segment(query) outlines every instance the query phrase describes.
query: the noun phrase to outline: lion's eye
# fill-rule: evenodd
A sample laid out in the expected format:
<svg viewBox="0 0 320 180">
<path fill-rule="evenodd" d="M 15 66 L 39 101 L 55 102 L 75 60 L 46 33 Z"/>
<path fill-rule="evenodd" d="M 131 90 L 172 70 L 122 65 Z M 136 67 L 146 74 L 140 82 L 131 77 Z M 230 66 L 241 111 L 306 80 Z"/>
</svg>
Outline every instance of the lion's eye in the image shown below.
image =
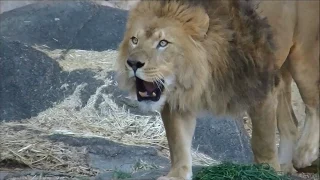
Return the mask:
<svg viewBox="0 0 320 180">
<path fill-rule="evenodd" d="M 131 40 L 133 44 L 137 44 L 138 42 L 138 38 L 134 37 L 132 37 Z"/>
<path fill-rule="evenodd" d="M 159 42 L 159 46 L 162 47 L 166 47 L 167 46 L 169 42 L 166 40 L 162 40 Z"/>
</svg>

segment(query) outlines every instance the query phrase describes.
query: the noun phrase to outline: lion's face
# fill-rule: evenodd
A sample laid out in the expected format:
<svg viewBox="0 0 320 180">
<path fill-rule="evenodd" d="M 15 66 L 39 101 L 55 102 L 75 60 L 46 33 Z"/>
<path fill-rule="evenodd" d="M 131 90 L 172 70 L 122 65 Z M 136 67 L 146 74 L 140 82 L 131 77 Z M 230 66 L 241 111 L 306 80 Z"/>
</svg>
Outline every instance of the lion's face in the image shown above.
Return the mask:
<svg viewBox="0 0 320 180">
<path fill-rule="evenodd" d="M 120 51 L 121 56 L 118 60 L 119 65 L 122 67 L 119 81 L 127 85 L 123 84 L 130 92 L 136 96 L 141 105 L 145 105 L 144 109 L 158 109 L 162 106 L 170 92 L 175 85 L 175 79 L 176 73 L 175 66 L 178 61 L 183 61 L 183 46 L 179 41 L 179 37 L 183 39 L 183 32 L 178 27 L 166 26 L 159 26 L 154 29 L 146 29 L 147 26 L 136 25 L 127 32 Z"/>
<path fill-rule="evenodd" d="M 143 106 L 142 110 L 159 110 L 166 101 L 173 94 L 180 88 L 190 88 L 192 85 L 192 80 L 187 78 L 192 76 L 192 71 L 196 71 L 197 65 L 193 67 L 190 62 L 190 58 L 195 56 L 198 49 L 196 39 L 199 35 L 190 28 L 186 30 L 186 24 L 171 17 L 162 17 L 150 16 L 142 14 L 137 16 L 134 12 L 129 18 L 125 35 L 119 49 L 119 56 L 116 63 L 118 76 L 118 83 L 121 88 L 128 91 L 137 98 L 139 104 Z"/>
</svg>

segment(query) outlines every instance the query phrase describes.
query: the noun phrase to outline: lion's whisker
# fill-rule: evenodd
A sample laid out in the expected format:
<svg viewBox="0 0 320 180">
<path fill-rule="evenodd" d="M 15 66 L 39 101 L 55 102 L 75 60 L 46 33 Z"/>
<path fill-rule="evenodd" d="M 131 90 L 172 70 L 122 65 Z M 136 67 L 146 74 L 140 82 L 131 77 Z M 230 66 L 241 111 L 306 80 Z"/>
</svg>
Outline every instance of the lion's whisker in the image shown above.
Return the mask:
<svg viewBox="0 0 320 180">
<path fill-rule="evenodd" d="M 164 79 L 164 75 L 163 77 L 162 73 L 159 72 L 159 74 L 157 74 L 157 76 L 159 83 L 165 87 L 166 89 L 167 87 L 163 80 Z"/>
<path fill-rule="evenodd" d="M 160 86 L 158 81 L 159 81 L 158 77 L 153 78 L 156 79 L 154 81 L 159 89 L 160 89 Z"/>
</svg>

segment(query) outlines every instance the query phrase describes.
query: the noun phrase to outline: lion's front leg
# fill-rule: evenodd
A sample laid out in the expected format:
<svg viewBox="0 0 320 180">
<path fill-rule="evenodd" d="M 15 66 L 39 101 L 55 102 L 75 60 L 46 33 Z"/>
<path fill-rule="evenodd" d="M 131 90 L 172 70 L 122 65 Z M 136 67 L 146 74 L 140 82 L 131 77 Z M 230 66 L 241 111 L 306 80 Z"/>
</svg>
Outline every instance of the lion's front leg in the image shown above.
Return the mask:
<svg viewBox="0 0 320 180">
<path fill-rule="evenodd" d="M 169 146 L 170 152 L 171 163 L 171 167 L 170 171 L 167 176 L 158 178 L 158 180 L 191 180 L 192 176 L 192 162 L 191 151 L 192 139 L 194 132 L 196 123 L 196 119 L 194 115 L 190 113 L 170 112 L 168 105 L 165 105 L 161 113 L 162 118 L 165 128 Z"/>
<path fill-rule="evenodd" d="M 253 127 L 252 132 L 252 136 L 251 143 L 255 161 L 257 163 L 267 163 L 278 171 L 280 170 L 280 166 L 278 160 L 276 141 L 276 109 L 277 101 L 275 96 L 270 94 L 265 100 L 258 105 L 250 109 L 249 114 L 251 118 Z"/>
</svg>

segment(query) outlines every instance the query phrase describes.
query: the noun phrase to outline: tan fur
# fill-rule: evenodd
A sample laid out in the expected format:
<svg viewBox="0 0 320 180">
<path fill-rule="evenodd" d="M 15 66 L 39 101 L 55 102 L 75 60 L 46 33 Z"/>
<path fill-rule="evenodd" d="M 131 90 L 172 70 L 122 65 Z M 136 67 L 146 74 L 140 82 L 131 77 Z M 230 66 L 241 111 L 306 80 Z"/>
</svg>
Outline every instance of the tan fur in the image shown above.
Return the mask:
<svg viewBox="0 0 320 180">
<path fill-rule="evenodd" d="M 140 78 L 146 81 L 152 81 L 174 79 L 171 83 L 165 84 L 165 103 L 159 107 L 166 130 L 170 150 L 172 167 L 168 175 L 158 179 L 190 179 L 192 174 L 191 169 L 191 144 L 197 114 L 202 111 L 210 111 L 217 115 L 236 115 L 244 111 L 248 111 L 253 123 L 252 147 L 256 163 L 268 163 L 278 170 L 282 169 L 288 172 L 292 171 L 292 159 L 296 167 L 306 167 L 318 156 L 319 138 L 319 79 L 319 1 L 262 1 L 257 10 L 253 7 L 257 4 L 243 1 L 229 0 L 213 1 L 199 0 L 191 4 L 192 0 L 184 1 L 162 0 L 164 1 L 140 1 L 135 8 L 130 11 L 125 35 L 119 49 L 119 57 L 116 64 L 119 87 L 135 94 L 135 80 L 130 69 L 126 63 L 127 59 L 134 59 L 146 64 L 135 74 Z M 306 105 L 307 116 L 301 139 L 294 150 L 295 141 L 297 136 L 297 122 L 291 106 L 291 98 L 290 89 L 292 76 L 296 82 Z M 280 164 L 275 143 L 277 125 L 279 130 L 282 143 L 280 143 Z M 165 49 L 160 50 L 156 48 L 158 41 L 165 39 L 171 42 Z M 138 45 L 133 45 L 130 40 L 133 35 L 139 39 Z M 283 151 L 291 150 L 288 155 Z"/>
</svg>

